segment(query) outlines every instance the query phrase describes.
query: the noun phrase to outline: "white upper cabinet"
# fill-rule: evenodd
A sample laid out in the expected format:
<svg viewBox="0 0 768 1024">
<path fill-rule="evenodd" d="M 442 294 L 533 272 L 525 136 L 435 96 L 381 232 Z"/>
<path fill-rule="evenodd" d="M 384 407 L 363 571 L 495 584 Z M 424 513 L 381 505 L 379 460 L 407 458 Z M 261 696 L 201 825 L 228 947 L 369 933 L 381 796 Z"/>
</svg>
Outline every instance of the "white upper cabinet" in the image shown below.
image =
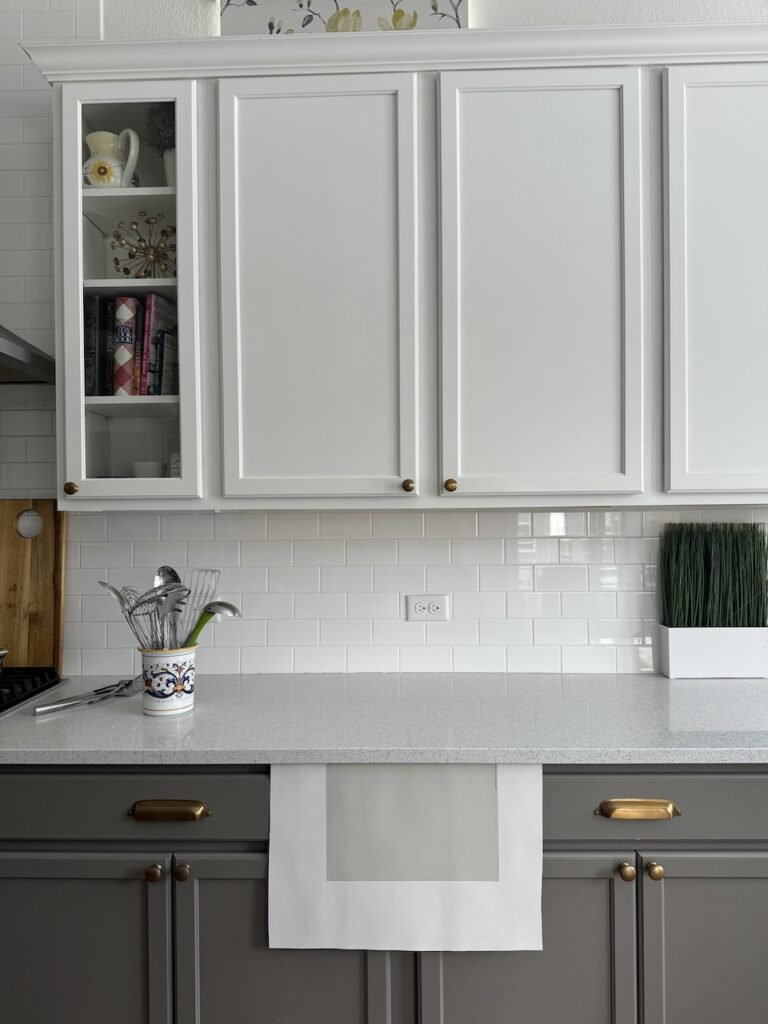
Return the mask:
<svg viewBox="0 0 768 1024">
<path fill-rule="evenodd" d="M 636 492 L 642 490 L 642 330 L 640 110 L 639 70 L 635 68 L 460 71 L 440 75 L 442 286 L 442 478 L 458 480 L 457 494 L 502 495 Z"/>
<path fill-rule="evenodd" d="M 403 481 L 417 485 L 416 193 L 415 74 L 352 75 L 235 79 L 220 82 L 221 281 L 223 360 L 224 492 L 228 496 L 268 497 L 363 496 L 403 496 Z"/>
<path fill-rule="evenodd" d="M 191 81 L 67 83 L 61 87 L 61 123 L 56 182 L 57 346 L 59 497 L 65 507 L 76 509 L 89 500 L 129 502 L 197 499 L 202 495 L 198 293 L 196 83 Z M 161 151 L 152 148 L 160 128 L 163 148 L 176 150 L 177 175 L 168 176 Z"/>
<path fill-rule="evenodd" d="M 764 64 L 722 65 L 672 68 L 667 71 L 668 241 L 668 480 L 671 491 L 768 491 L 768 66 Z"/>
</svg>

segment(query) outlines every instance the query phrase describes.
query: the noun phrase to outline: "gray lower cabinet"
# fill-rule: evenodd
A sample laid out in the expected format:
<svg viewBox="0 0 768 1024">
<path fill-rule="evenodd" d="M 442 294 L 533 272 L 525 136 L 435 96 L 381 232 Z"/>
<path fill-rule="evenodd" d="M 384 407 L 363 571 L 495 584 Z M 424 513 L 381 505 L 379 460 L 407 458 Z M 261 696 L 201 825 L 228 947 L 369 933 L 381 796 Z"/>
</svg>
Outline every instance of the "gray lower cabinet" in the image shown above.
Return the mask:
<svg viewBox="0 0 768 1024">
<path fill-rule="evenodd" d="M 761 1024 L 768 1019 L 768 968 L 765 961 L 768 948 L 768 852 L 672 852 L 662 851 L 642 853 L 643 975 L 644 1024 L 723 1024 L 724 1020 L 747 1024 Z M 654 880 L 648 872 L 651 865 L 656 876 L 663 870 L 663 877 Z"/>
<path fill-rule="evenodd" d="M 0 1019 L 9 1024 L 159 1024 L 172 1024 L 172 930 L 171 893 L 167 870 L 170 859 L 167 855 L 108 853 L 0 853 L 0 961 L 3 981 L 0 990 Z M 151 865 L 159 865 L 163 875 L 157 884 L 147 883 L 144 870 Z"/>
<path fill-rule="evenodd" d="M 543 952 L 455 953 L 421 954 L 420 1024 L 551 1024 L 568 1021 L 574 1024 L 633 1024 L 637 1019 L 636 966 L 636 885 L 622 879 L 617 869 L 622 862 L 635 866 L 635 854 L 631 850 L 620 853 L 549 853 L 544 856 L 543 902 Z"/>
<path fill-rule="evenodd" d="M 175 885 L 176 997 L 177 1024 L 299 1024 L 416 1024 L 414 954 L 324 950 L 284 950 L 268 948 L 266 921 L 266 856 L 262 854 L 191 853 L 176 853 L 174 874 L 184 879 Z"/>
</svg>

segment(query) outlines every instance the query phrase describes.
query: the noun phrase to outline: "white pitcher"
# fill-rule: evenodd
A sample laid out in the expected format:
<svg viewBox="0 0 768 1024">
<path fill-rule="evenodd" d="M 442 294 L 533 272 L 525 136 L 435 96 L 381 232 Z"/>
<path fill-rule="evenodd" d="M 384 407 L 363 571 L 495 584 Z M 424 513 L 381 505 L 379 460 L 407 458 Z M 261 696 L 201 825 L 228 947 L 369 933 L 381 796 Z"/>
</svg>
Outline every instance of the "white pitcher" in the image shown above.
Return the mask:
<svg viewBox="0 0 768 1024">
<path fill-rule="evenodd" d="M 92 132 L 84 138 L 91 155 L 83 167 L 83 174 L 90 187 L 130 187 L 133 177 L 139 153 L 139 139 L 137 133 L 131 129 L 125 129 L 118 135 L 105 131 Z"/>
</svg>

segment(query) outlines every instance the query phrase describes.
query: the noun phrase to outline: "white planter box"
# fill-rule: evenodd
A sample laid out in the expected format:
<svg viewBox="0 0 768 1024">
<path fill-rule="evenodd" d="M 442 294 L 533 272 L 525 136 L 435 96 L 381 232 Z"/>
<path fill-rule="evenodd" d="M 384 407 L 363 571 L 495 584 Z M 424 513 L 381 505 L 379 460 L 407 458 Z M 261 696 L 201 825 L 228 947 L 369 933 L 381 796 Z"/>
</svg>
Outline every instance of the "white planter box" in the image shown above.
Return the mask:
<svg viewBox="0 0 768 1024">
<path fill-rule="evenodd" d="M 672 628 L 660 626 L 661 667 L 663 674 L 670 678 L 768 678 L 768 628 Z"/>
</svg>

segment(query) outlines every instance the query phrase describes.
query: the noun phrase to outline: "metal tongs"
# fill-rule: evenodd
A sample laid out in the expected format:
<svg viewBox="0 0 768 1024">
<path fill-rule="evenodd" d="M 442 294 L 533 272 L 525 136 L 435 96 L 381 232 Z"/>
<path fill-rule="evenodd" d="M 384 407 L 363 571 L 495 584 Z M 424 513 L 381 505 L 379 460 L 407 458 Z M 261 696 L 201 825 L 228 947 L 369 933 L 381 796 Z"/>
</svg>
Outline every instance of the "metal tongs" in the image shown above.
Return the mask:
<svg viewBox="0 0 768 1024">
<path fill-rule="evenodd" d="M 123 679 L 114 684 L 110 684 L 84 693 L 77 694 L 50 704 L 42 704 L 35 706 L 34 711 L 35 716 L 42 715 L 73 707 L 91 705 L 118 697 L 131 696 L 139 692 L 143 687 L 143 675 L 137 675 L 136 677 Z"/>
</svg>

